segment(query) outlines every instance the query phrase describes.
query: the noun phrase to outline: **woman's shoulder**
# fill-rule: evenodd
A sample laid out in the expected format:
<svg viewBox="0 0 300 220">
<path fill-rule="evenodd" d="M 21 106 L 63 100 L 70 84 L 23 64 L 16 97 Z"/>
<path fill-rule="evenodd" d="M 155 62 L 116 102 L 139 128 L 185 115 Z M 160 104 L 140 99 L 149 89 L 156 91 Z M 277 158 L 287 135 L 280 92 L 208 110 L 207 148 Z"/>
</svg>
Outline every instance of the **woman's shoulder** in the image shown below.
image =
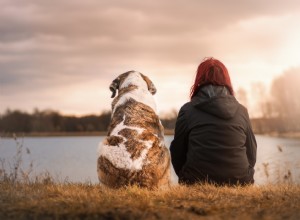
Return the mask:
<svg viewBox="0 0 300 220">
<path fill-rule="evenodd" d="M 247 114 L 248 114 L 248 110 L 245 106 L 240 103 L 239 104 L 239 108 L 242 113 Z"/>
<path fill-rule="evenodd" d="M 239 107 L 237 112 L 239 112 L 236 114 L 240 116 L 238 117 L 244 118 L 242 119 L 248 123 L 249 121 L 249 116 L 248 109 L 243 105 L 239 103 Z"/>
<path fill-rule="evenodd" d="M 190 110 L 192 106 L 190 101 L 188 102 L 187 102 L 183 105 L 182 106 L 180 109 L 180 112 L 184 112 Z"/>
</svg>

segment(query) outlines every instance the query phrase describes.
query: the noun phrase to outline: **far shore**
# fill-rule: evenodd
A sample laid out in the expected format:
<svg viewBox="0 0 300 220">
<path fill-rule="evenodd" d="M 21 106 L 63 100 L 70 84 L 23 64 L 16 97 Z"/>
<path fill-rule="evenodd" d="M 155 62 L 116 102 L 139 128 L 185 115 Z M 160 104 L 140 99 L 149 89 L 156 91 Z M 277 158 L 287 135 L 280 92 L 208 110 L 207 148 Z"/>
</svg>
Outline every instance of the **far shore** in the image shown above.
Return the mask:
<svg viewBox="0 0 300 220">
<path fill-rule="evenodd" d="M 28 133 L 24 132 L 14 133 L 1 133 L 0 131 L 0 137 L 11 138 L 16 137 L 20 138 L 18 137 L 62 137 L 75 136 L 73 137 L 80 136 L 105 136 L 107 135 L 107 131 L 94 131 L 92 132 L 32 132 Z M 172 130 L 165 130 L 164 133 L 166 135 L 174 135 L 174 131 Z"/>
<path fill-rule="evenodd" d="M 92 132 L 32 132 L 28 133 L 24 132 L 14 133 L 6 133 L 0 132 L 0 137 L 8 138 L 19 137 L 17 138 L 24 137 L 66 137 L 71 136 L 75 137 L 86 136 L 105 136 L 107 135 L 107 131 L 94 131 Z M 269 132 L 267 133 L 254 133 L 257 135 L 261 135 L 273 137 L 284 138 L 300 139 L 300 132 L 285 132 L 281 133 L 277 132 Z M 174 135 L 174 130 L 170 129 L 165 129 L 164 134 L 167 135 Z"/>
<path fill-rule="evenodd" d="M 287 138 L 300 139 L 300 133 L 299 131 L 297 132 L 285 132 L 281 133 L 277 132 L 272 132 L 264 134 L 260 134 L 263 135 L 274 137 Z"/>
</svg>

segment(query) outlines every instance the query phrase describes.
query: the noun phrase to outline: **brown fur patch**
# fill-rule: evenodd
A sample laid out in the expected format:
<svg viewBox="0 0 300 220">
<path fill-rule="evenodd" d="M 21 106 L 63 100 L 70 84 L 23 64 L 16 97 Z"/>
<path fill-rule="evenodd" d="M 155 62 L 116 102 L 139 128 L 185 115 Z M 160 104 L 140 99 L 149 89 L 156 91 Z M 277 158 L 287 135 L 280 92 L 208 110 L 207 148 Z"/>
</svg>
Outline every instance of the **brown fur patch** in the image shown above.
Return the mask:
<svg viewBox="0 0 300 220">
<path fill-rule="evenodd" d="M 144 130 L 137 138 L 140 140 L 146 141 L 150 141 L 155 142 L 157 138 L 157 136 L 156 136 L 152 133 L 147 130 Z"/>
<path fill-rule="evenodd" d="M 125 115 L 125 119 L 124 124 L 128 126 L 143 128 L 149 131 L 150 133 L 157 134 L 160 138 L 163 137 L 163 128 L 161 125 L 159 118 L 151 107 L 148 106 L 131 98 L 130 99 L 126 101 L 123 105 L 118 106 L 118 107 L 115 111 L 114 115 L 112 118 L 110 129 L 109 133 L 120 123 L 123 121 Z"/>
<path fill-rule="evenodd" d="M 147 84 L 148 89 L 151 93 L 152 94 L 154 95 L 156 92 L 156 88 L 151 80 L 146 76 L 142 74 L 141 75 L 142 77 Z"/>
<path fill-rule="evenodd" d="M 123 138 L 118 136 L 109 136 L 106 138 L 107 144 L 107 145 L 116 146 L 117 146 L 121 143 L 123 142 Z"/>
<path fill-rule="evenodd" d="M 114 109 L 116 104 L 117 104 L 121 97 L 125 94 L 138 88 L 136 85 L 130 85 L 126 87 L 119 90 L 118 96 L 113 100 L 112 105 L 112 109 Z"/>
<path fill-rule="evenodd" d="M 125 146 L 127 150 L 131 155 L 131 159 L 134 159 L 132 160 L 139 158 L 143 149 L 145 149 L 146 146 L 141 142 L 140 142 L 138 137 L 137 139 L 138 133 L 136 130 L 128 129 L 130 128 L 127 128 L 123 129 L 118 133 L 127 139 L 124 143 Z"/>
<path fill-rule="evenodd" d="M 122 130 L 118 132 L 118 134 L 126 138 L 127 139 L 132 139 L 132 138 L 137 136 L 138 134 L 139 133 L 135 130 L 129 128 L 126 128 L 122 129 Z"/>
</svg>

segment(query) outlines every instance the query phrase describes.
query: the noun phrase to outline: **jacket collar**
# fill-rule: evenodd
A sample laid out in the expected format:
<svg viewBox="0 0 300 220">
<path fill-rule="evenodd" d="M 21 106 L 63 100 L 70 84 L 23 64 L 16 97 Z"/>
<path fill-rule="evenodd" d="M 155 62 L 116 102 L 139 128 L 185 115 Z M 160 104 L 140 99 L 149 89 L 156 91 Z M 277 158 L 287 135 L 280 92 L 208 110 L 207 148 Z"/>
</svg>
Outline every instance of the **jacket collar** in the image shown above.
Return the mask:
<svg viewBox="0 0 300 220">
<path fill-rule="evenodd" d="M 221 96 L 230 96 L 230 93 L 226 86 L 218 86 L 210 84 L 208 85 L 202 86 L 196 95 L 196 96 L 201 97 L 211 98 Z"/>
</svg>

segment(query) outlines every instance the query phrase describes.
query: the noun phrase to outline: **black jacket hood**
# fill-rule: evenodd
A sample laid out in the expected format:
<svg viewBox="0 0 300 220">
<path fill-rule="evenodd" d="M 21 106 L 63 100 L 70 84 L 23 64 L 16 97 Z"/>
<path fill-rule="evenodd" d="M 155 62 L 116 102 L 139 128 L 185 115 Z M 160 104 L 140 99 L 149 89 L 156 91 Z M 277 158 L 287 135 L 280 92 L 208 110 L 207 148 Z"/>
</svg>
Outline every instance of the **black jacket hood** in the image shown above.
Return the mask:
<svg viewBox="0 0 300 220">
<path fill-rule="evenodd" d="M 201 87 L 198 93 L 193 97 L 191 101 L 192 105 L 198 109 L 200 109 L 205 112 L 223 119 L 229 119 L 234 117 L 239 107 L 239 104 L 235 97 L 231 95 L 226 87 L 224 86 L 207 85 L 202 87 Z"/>
</svg>

